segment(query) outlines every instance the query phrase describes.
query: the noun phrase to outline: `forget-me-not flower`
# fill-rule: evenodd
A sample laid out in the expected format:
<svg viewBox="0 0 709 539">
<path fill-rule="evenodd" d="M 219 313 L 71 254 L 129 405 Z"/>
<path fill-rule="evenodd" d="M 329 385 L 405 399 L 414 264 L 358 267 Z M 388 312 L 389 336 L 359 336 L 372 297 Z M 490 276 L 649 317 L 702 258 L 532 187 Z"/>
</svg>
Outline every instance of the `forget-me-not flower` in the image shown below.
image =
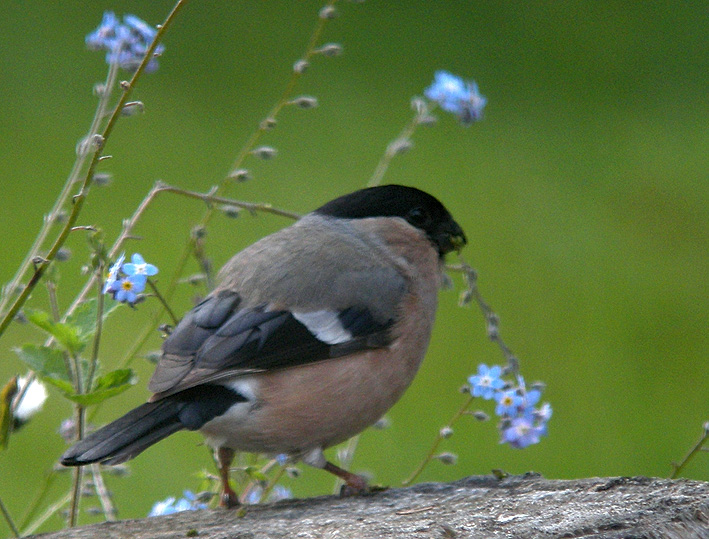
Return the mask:
<svg viewBox="0 0 709 539">
<path fill-rule="evenodd" d="M 108 273 L 103 289 L 103 293 L 105 294 L 109 291 L 113 284 L 117 281 L 125 259 L 125 254 L 121 254 L 117 260 L 109 269 Z"/>
<path fill-rule="evenodd" d="M 496 391 L 500 390 L 504 385 L 504 381 L 500 378 L 502 370 L 500 366 L 489 367 L 484 364 L 480 364 L 478 368 L 478 374 L 473 376 L 469 377 L 469 381 L 471 388 L 471 394 L 476 397 L 481 397 L 488 400 L 493 398 Z"/>
<path fill-rule="evenodd" d="M 120 302 L 127 303 L 132 305 L 136 302 L 138 294 L 144 291 L 146 282 L 145 276 L 124 276 L 113 282 L 108 292 L 113 294 L 114 299 Z"/>
<path fill-rule="evenodd" d="M 134 253 L 131 258 L 131 263 L 124 263 L 122 270 L 126 275 L 131 276 L 145 280 L 148 276 L 152 276 L 158 273 L 157 267 L 151 264 L 147 263 L 139 253 Z"/>
<path fill-rule="evenodd" d="M 103 294 L 109 294 L 117 301 L 127 303 L 132 305 L 138 300 L 138 295 L 144 291 L 147 283 L 147 278 L 158 273 L 158 268 L 151 264 L 147 263 L 139 253 L 132 254 L 131 263 L 125 263 L 125 256 L 123 253 L 114 264 L 110 267 L 106 281 L 103 290 Z"/>
<path fill-rule="evenodd" d="M 522 449 L 534 444 L 539 443 L 540 437 L 544 433 L 541 426 L 535 424 L 531 418 L 527 417 L 517 417 L 512 419 L 509 425 L 503 429 L 501 443 L 506 443 L 515 448 Z"/>
<path fill-rule="evenodd" d="M 487 101 L 479 92 L 477 84 L 473 81 L 467 81 L 446 71 L 441 70 L 436 72 L 433 84 L 424 91 L 424 95 L 429 99 L 436 102 L 446 111 L 457 115 L 463 125 L 469 125 L 482 118 L 482 113 Z"/>
<path fill-rule="evenodd" d="M 149 517 L 166 515 L 189 510 L 197 510 L 206 509 L 207 505 L 199 501 L 196 495 L 188 490 L 183 491 L 183 498 L 176 501 L 175 497 L 170 497 L 164 500 L 155 503 L 148 515 Z"/>
<path fill-rule="evenodd" d="M 155 37 L 157 30 L 134 15 L 124 15 L 122 24 L 113 12 L 106 11 L 98 28 L 86 36 L 85 40 L 88 47 L 92 50 L 107 50 L 106 62 L 110 64 L 116 63 L 125 70 L 134 71 L 138 68 L 148 48 Z M 145 68 L 146 72 L 153 72 L 159 67 L 156 58 L 151 58 Z M 158 57 L 164 50 L 164 45 L 160 44 L 154 49 L 154 54 Z"/>
</svg>

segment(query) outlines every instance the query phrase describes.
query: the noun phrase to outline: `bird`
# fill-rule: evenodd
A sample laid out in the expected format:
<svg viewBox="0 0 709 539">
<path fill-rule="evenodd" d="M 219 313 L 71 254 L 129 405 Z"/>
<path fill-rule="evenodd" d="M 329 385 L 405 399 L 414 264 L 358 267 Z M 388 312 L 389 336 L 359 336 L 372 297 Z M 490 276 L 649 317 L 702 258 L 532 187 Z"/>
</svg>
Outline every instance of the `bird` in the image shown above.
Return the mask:
<svg viewBox="0 0 709 539">
<path fill-rule="evenodd" d="M 220 507 L 238 507 L 238 496 L 229 483 L 229 473 L 236 451 L 286 456 L 332 473 L 344 481 L 343 489 L 353 494 L 367 492 L 367 480 L 328 461 L 322 451 L 351 438 L 376 422 L 399 400 L 414 378 L 426 352 L 431 336 L 447 253 L 460 250 L 468 243 L 463 230 L 439 200 L 418 188 L 392 184 L 362 189 L 331 200 L 287 227 L 260 239 L 233 256 L 218 273 L 218 285 L 182 318 L 163 342 L 161 356 L 147 388 L 153 393 L 148 401 L 76 443 L 61 456 L 63 466 L 80 466 L 98 462 L 109 465 L 125 462 L 159 441 L 180 430 L 199 430 L 213 450 L 221 482 Z"/>
</svg>

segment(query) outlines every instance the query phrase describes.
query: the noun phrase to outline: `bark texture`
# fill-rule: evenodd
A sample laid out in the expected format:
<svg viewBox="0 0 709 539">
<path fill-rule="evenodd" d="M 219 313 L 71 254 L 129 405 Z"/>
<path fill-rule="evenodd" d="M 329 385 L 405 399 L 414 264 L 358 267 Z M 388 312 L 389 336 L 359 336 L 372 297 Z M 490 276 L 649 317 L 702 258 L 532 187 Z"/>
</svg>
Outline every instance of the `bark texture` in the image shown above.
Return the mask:
<svg viewBox="0 0 709 539">
<path fill-rule="evenodd" d="M 428 483 L 348 498 L 329 496 L 280 502 L 270 505 L 250 506 L 244 511 L 209 510 L 184 512 L 168 516 L 99 524 L 43 535 L 44 539 L 124 538 L 139 539 L 172 539 L 192 537 L 222 539 L 298 539 L 463 538 L 602 538 L 606 539 L 709 538 L 709 482 L 659 479 L 641 477 L 595 478 L 576 480 L 547 480 L 535 474 L 499 479 L 489 476 L 474 476 L 450 483 Z"/>
</svg>

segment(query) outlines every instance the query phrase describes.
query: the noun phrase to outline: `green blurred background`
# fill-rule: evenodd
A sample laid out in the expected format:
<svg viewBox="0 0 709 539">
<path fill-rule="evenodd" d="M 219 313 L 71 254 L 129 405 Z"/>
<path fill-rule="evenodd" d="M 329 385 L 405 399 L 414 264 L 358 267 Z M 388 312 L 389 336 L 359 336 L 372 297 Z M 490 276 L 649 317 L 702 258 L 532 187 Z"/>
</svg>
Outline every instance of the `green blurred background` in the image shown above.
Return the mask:
<svg viewBox="0 0 709 539">
<path fill-rule="evenodd" d="M 546 440 L 521 452 L 499 444 L 495 424 L 463 420 L 441 448 L 459 454 L 457 466 L 430 465 L 421 480 L 450 480 L 499 468 L 515 474 L 533 470 L 551 478 L 621 475 L 665 476 L 700 435 L 702 422 L 709 420 L 709 303 L 707 299 L 709 270 L 709 54 L 706 43 L 709 15 L 704 2 L 480 2 L 410 0 L 340 4 L 340 17 L 328 23 L 322 41 L 343 44 L 341 58 L 316 58 L 294 93 L 318 96 L 320 107 L 309 111 L 287 108 L 263 142 L 279 149 L 276 160 L 248 163 L 256 179 L 231 189 L 228 195 L 305 212 L 330 199 L 365 185 L 386 145 L 410 118 L 409 100 L 429 85 L 437 68 L 476 79 L 488 101 L 484 121 L 466 129 L 442 112 L 438 125 L 416 131 L 413 151 L 395 159 L 384 181 L 418 186 L 442 199 L 469 235 L 466 257 L 480 273 L 480 290 L 502 318 L 502 335 L 520 358 L 527 381 L 544 380 L 554 413 Z M 156 180 L 205 192 L 228 172 L 237 152 L 279 96 L 316 23 L 319 1 L 189 2 L 167 35 L 159 71 L 143 78 L 133 97 L 145 102 L 146 115 L 121 120 L 106 149 L 114 158 L 101 167 L 115 176 L 112 186 L 92 191 L 80 222 L 102 226 L 110 241 Z M 173 2 L 99 1 L 91 2 L 5 2 L 0 27 L 0 153 L 2 192 L 0 282 L 9 281 L 35 236 L 74 161 L 74 145 L 86 133 L 95 105 L 91 87 L 106 76 L 103 53 L 85 51 L 84 36 L 97 26 L 105 9 L 135 14 L 153 24 L 163 21 Z M 435 434 L 464 401 L 458 390 L 479 363 L 502 363 L 500 351 L 487 340 L 481 314 L 474 308 L 457 308 L 457 291 L 442 292 L 439 315 L 428 357 L 412 387 L 390 414 L 392 428 L 363 434 L 353 469 L 371 471 L 379 484 L 397 485 L 427 452 Z M 132 461 L 129 478 L 107 478 L 122 518 L 145 516 L 154 501 L 198 487 L 197 472 L 213 465 L 198 433 L 179 433 Z M 70 407 L 53 389 L 44 411 L 11 439 L 9 450 L 0 454 L 0 495 L 18 520 L 66 445 L 56 432 L 61 420 L 70 416 Z M 159 266 L 165 281 L 203 207 L 197 202 L 166 195 L 149 211 L 136 232 L 145 239 L 128 247 Z M 208 252 L 218 267 L 236 250 L 289 223 L 280 217 L 244 215 L 235 221 L 218 216 L 208 234 Z M 102 346 L 102 361 L 115 365 L 157 306 L 149 302 L 111 317 Z M 79 268 L 89 257 L 85 238 L 78 234 L 68 242 L 75 256 L 61 267 L 60 302 L 66 307 L 81 283 Z M 139 357 L 133 364 L 141 377 L 138 385 L 103 407 L 98 420 L 109 421 L 145 399 L 152 365 Z M 14 325 L 0 342 L 0 382 L 24 370 L 10 348 L 42 337 L 30 327 Z M 332 480 L 326 473 L 307 469 L 299 480 L 285 482 L 299 497 L 331 492 Z M 701 454 L 684 472 L 687 477 L 709 480 L 709 457 Z M 185 285 L 172 307 L 184 313 L 194 292 Z M 63 474 L 47 500 L 53 502 L 69 488 L 69 474 Z M 47 294 L 39 287 L 30 303 L 45 307 Z M 141 354 L 159 348 L 158 332 Z M 0 520 L 0 536 L 10 532 Z"/>
</svg>

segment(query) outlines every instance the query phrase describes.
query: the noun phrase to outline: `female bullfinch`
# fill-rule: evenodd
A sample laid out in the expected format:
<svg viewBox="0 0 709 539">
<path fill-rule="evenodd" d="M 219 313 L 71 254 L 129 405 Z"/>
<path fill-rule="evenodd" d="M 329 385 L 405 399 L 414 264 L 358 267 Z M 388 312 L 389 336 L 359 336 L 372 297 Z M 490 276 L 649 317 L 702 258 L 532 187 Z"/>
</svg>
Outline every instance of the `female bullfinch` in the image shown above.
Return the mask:
<svg viewBox="0 0 709 539">
<path fill-rule="evenodd" d="M 154 393 L 149 401 L 78 442 L 62 456 L 62 465 L 78 466 L 96 462 L 115 465 L 132 458 L 160 440 L 182 429 L 200 430 L 215 451 L 223 486 L 221 506 L 237 506 L 239 498 L 229 485 L 229 470 L 235 451 L 288 455 L 339 476 L 353 492 L 367 490 L 366 480 L 327 462 L 322 451 L 351 437 L 379 420 L 410 385 L 426 352 L 433 325 L 445 254 L 466 245 L 465 233 L 436 198 L 418 189 L 397 185 L 388 185 L 360 190 L 331 201 L 300 219 L 295 224 L 260 240 L 234 256 L 220 272 L 220 285 L 186 315 L 162 345 L 162 354 L 148 387 Z"/>
</svg>

